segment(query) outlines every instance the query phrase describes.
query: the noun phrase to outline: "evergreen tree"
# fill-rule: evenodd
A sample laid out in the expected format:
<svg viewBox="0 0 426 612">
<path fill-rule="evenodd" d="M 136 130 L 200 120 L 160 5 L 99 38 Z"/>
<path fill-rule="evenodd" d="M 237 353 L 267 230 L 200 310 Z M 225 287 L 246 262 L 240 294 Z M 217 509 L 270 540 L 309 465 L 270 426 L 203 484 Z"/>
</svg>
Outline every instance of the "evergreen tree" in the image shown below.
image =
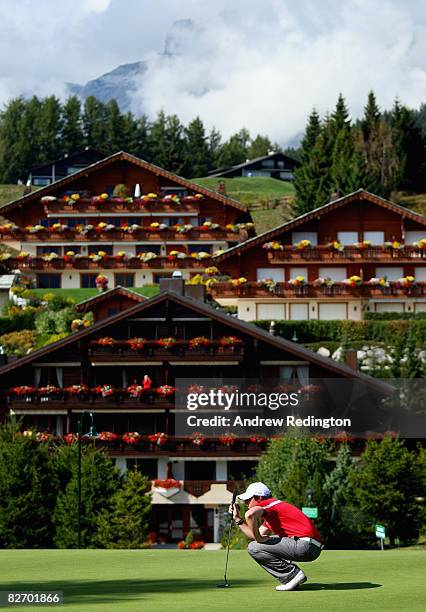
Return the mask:
<svg viewBox="0 0 426 612">
<path fill-rule="evenodd" d="M 368 175 L 368 170 L 366 153 L 362 135 L 357 130 L 353 134 L 353 151 L 349 166 L 347 192 L 352 192 L 358 189 L 363 188 L 370 191 L 370 183 Z"/>
<path fill-rule="evenodd" d="M 250 138 L 249 132 L 244 128 L 237 133 L 231 136 L 230 138 L 222 147 L 219 159 L 219 166 L 227 168 L 245 162 L 247 158 L 247 151 Z"/>
<path fill-rule="evenodd" d="M 28 156 L 28 148 L 29 144 L 23 126 L 23 119 L 26 109 L 26 102 L 20 97 L 11 100 L 1 114 L 0 127 L 0 159 L 1 183 L 13 183 L 19 178 L 26 178 L 27 170 L 25 166 L 25 161 Z"/>
<path fill-rule="evenodd" d="M 209 170 L 211 170 L 219 168 L 220 159 L 222 147 L 222 140 L 220 132 L 215 128 L 213 127 L 209 135 L 208 140 L 208 158 Z"/>
<path fill-rule="evenodd" d="M 204 177 L 208 171 L 209 151 L 207 139 L 205 132 L 204 126 L 200 118 L 196 117 L 193 121 L 190 122 L 185 130 L 186 141 L 185 168 L 184 175 L 189 178 Z"/>
<path fill-rule="evenodd" d="M 152 148 L 152 144 L 150 138 L 150 124 L 148 119 L 146 115 L 142 115 L 136 122 L 136 142 L 135 155 L 147 161 L 152 161 L 153 157 Z"/>
<path fill-rule="evenodd" d="M 54 96 L 49 96 L 42 101 L 40 112 L 40 162 L 48 162 L 53 161 L 59 158 L 61 154 L 60 138 L 62 127 L 62 108 L 59 99 Z"/>
<path fill-rule="evenodd" d="M 85 142 L 88 147 L 98 148 L 103 151 L 107 151 L 106 130 L 106 110 L 104 104 L 93 96 L 89 96 L 84 103 L 82 120 Z"/>
<path fill-rule="evenodd" d="M 322 153 L 322 142 L 318 142 L 321 136 L 321 125 L 319 115 L 314 108 L 309 118 L 305 133 L 301 143 L 300 156 L 301 166 L 297 168 L 294 173 L 294 185 L 296 193 L 296 204 L 295 209 L 296 215 L 303 214 L 315 208 L 320 184 L 322 178 L 320 172 L 324 161 Z"/>
<path fill-rule="evenodd" d="M 122 488 L 115 492 L 111 501 L 111 510 L 102 510 L 96 519 L 98 528 L 95 539 L 95 544 L 101 548 L 119 548 L 130 549 L 141 548 L 145 545 L 149 516 L 151 509 L 150 493 L 151 481 L 134 469 L 126 474 Z"/>
<path fill-rule="evenodd" d="M 346 128 L 342 128 L 338 133 L 335 140 L 331 161 L 330 177 L 333 191 L 343 195 L 352 192 L 352 178 L 351 169 L 353 166 L 354 148 L 354 144 L 351 131 Z"/>
<path fill-rule="evenodd" d="M 282 438 L 271 440 L 266 451 L 261 457 L 257 467 L 257 479 L 265 483 L 271 490 L 274 496 L 285 500 L 299 507 L 305 505 L 307 501 L 307 490 L 312 489 L 314 505 L 320 507 L 319 516 L 320 529 L 327 530 L 327 520 L 322 510 L 326 502 L 323 491 L 323 485 L 325 477 L 329 470 L 328 455 L 328 445 L 316 439 L 307 437 L 302 431 L 294 433 L 288 433 Z"/>
<path fill-rule="evenodd" d="M 350 448 L 347 444 L 342 444 L 337 452 L 335 466 L 332 472 L 326 476 L 324 486 L 324 491 L 329 519 L 328 539 L 332 542 L 339 543 L 343 541 L 348 545 L 348 536 L 350 532 L 350 528 L 351 520 L 347 521 L 348 514 L 346 510 L 347 506 L 347 491 L 350 474 L 353 467 L 353 461 Z"/>
<path fill-rule="evenodd" d="M 161 167 L 166 167 L 167 158 L 166 145 L 166 115 L 162 109 L 158 114 L 154 122 L 152 123 L 149 135 L 150 149 L 152 153 L 152 162 Z"/>
<path fill-rule="evenodd" d="M 84 148 L 84 138 L 81 114 L 81 101 L 75 96 L 71 96 L 65 102 L 62 109 L 62 117 L 61 148 L 61 155 L 74 153 Z"/>
<path fill-rule="evenodd" d="M 128 112 L 122 116 L 122 149 L 131 154 L 138 156 L 139 150 L 139 141 L 138 122 L 135 118 L 132 113 Z"/>
<path fill-rule="evenodd" d="M 124 149 L 125 141 L 124 122 L 116 100 L 112 99 L 106 105 L 106 145 L 108 154 L 113 154 Z"/>
<path fill-rule="evenodd" d="M 119 473 L 106 453 L 89 446 L 83 446 L 82 459 L 81 515 L 81 524 L 82 546 L 86 548 L 95 546 L 97 523 L 97 515 L 104 510 L 110 511 L 111 507 L 112 497 L 119 485 Z M 78 542 L 77 531 L 77 447 L 73 446 L 75 452 L 70 468 L 71 476 L 63 491 L 59 492 L 53 516 L 53 522 L 56 530 L 54 540 L 57 547 L 62 548 L 75 548 Z"/>
<path fill-rule="evenodd" d="M 359 525 L 360 534 L 368 537 L 371 542 L 374 538 L 374 524 L 379 523 L 384 525 L 391 540 L 397 537 L 404 542 L 409 543 L 417 538 L 421 517 L 420 507 L 416 501 L 416 496 L 419 490 L 419 484 L 417 479 L 416 458 L 404 445 L 403 441 L 386 437 L 380 442 L 369 440 L 363 453 L 349 476 L 349 485 L 347 489 L 347 500 L 367 516 L 369 520 Z"/>
<path fill-rule="evenodd" d="M 268 155 L 270 151 L 275 151 L 274 147 L 268 137 L 258 134 L 250 143 L 247 150 L 247 155 L 249 159 L 253 159 L 264 156 Z"/>
<path fill-rule="evenodd" d="M 367 143 L 373 131 L 377 130 L 379 122 L 381 118 L 380 110 L 377 104 L 375 95 L 373 91 L 370 91 L 368 95 L 366 107 L 365 105 L 364 110 L 364 115 L 361 121 L 361 128 L 365 143 Z"/>
<path fill-rule="evenodd" d="M 403 106 L 396 100 L 390 116 L 390 124 L 393 131 L 393 142 L 399 162 L 395 188 L 402 190 L 414 192 L 422 192 L 426 187 L 425 171 L 426 169 L 426 156 L 425 141 L 422 134 L 421 129 L 417 124 L 417 118 L 415 112 Z"/>
<path fill-rule="evenodd" d="M 52 514 L 55 502 L 56 490 L 52 487 L 51 476 L 51 465 L 48 444 L 37 442 L 34 437 L 24 436 L 18 433 L 16 427 L 11 424 L 5 424 L 0 430 L 0 548 L 47 548 L 52 547 Z"/>
<path fill-rule="evenodd" d="M 168 170 L 177 174 L 181 174 L 184 168 L 185 162 L 186 148 L 184 128 L 177 115 L 172 115 L 167 117 L 165 134 L 166 140 L 164 144 L 165 148 L 166 163 L 163 167 L 167 168 Z"/>
</svg>

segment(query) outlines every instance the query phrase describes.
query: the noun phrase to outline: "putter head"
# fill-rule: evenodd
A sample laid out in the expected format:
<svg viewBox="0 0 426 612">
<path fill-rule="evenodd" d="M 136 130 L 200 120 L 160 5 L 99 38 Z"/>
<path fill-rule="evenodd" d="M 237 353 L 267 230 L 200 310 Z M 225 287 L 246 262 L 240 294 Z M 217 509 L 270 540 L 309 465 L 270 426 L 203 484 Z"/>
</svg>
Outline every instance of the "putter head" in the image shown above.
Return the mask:
<svg viewBox="0 0 426 612">
<path fill-rule="evenodd" d="M 230 583 L 228 582 L 224 582 L 224 583 L 216 585 L 218 589 L 219 588 L 227 588 L 231 587 Z"/>
</svg>

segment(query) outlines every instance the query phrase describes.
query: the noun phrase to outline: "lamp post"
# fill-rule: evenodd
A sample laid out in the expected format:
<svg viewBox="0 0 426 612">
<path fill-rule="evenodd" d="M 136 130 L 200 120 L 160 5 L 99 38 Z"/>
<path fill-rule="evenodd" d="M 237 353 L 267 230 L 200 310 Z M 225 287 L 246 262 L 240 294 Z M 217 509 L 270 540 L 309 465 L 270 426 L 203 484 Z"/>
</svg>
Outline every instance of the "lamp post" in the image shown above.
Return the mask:
<svg viewBox="0 0 426 612">
<path fill-rule="evenodd" d="M 93 414 L 87 411 L 83 411 L 78 421 L 78 425 L 77 430 L 78 438 L 77 442 L 78 450 L 78 461 L 77 484 L 78 507 L 77 510 L 77 521 L 78 543 L 78 548 L 81 549 L 81 444 L 82 430 L 83 420 L 85 415 L 89 415 L 90 419 L 90 426 L 89 431 L 86 435 L 89 437 L 95 438 L 98 435 L 94 427 L 93 418 Z"/>
</svg>

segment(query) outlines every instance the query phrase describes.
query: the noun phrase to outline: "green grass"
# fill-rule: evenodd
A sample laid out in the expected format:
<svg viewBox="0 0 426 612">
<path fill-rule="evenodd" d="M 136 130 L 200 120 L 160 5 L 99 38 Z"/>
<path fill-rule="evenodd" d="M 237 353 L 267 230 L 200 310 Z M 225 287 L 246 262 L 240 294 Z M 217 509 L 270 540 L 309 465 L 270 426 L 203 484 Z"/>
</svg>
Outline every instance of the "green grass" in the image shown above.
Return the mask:
<svg viewBox="0 0 426 612">
<path fill-rule="evenodd" d="M 244 204 L 253 205 L 277 198 L 289 197 L 294 195 L 294 188 L 292 183 L 266 177 L 238 177 L 234 178 L 197 178 L 192 181 L 213 191 L 217 191 L 220 182 L 224 182 L 226 186 L 226 194 L 239 201 Z"/>
<path fill-rule="evenodd" d="M 2 570 L 0 590 L 60 590 L 64 592 L 64 606 L 66 610 L 104 611 L 219 612 L 231 610 L 244 612 L 258 608 L 266 612 L 277 610 L 318 610 L 335 611 L 404 610 L 409 611 L 424 610 L 424 572 L 426 557 L 424 550 L 408 550 L 384 551 L 325 551 L 316 562 L 301 565 L 308 576 L 308 582 L 297 591 L 289 593 L 274 591 L 275 580 L 251 560 L 245 551 L 231 551 L 228 576 L 232 585 L 231 589 L 217 589 L 216 584 L 222 581 L 226 551 L 137 550 L 133 551 L 93 550 L 1 550 Z M 22 606 L 21 610 L 34 610 L 28 606 Z M 56 608 L 38 607 L 43 610 Z"/>
<path fill-rule="evenodd" d="M 75 288 L 77 289 L 34 289 L 33 292 L 37 295 L 41 297 L 47 293 L 52 293 L 56 295 L 60 295 L 65 298 L 69 297 L 73 299 L 78 303 L 96 295 L 99 293 L 97 289 Z M 140 288 L 132 288 L 132 290 L 145 296 L 146 297 L 151 297 L 157 294 L 159 290 L 159 285 L 147 285 Z"/>
<path fill-rule="evenodd" d="M 23 185 L 0 185 L 0 207 L 1 207 L 10 202 L 22 196 L 23 195 L 24 187 Z"/>
</svg>

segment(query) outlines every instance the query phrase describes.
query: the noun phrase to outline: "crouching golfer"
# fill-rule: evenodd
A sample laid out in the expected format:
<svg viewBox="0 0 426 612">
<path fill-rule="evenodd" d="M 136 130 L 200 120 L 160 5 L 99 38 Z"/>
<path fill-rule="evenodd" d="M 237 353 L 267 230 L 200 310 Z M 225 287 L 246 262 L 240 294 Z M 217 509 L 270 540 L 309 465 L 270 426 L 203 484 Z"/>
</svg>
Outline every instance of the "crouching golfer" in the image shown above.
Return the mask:
<svg viewBox="0 0 426 612">
<path fill-rule="evenodd" d="M 240 515 L 238 505 L 234 505 L 233 514 L 234 520 L 244 534 L 253 541 L 249 542 L 248 551 L 254 560 L 281 583 L 275 590 L 282 591 L 291 591 L 308 580 L 303 572 L 293 561 L 311 562 L 318 558 L 323 547 L 319 532 L 313 523 L 296 507 L 288 503 L 273 498 L 269 489 L 261 481 L 249 485 L 246 491 L 239 495 L 237 499 L 243 500 L 249 507 L 243 520 Z"/>
</svg>

